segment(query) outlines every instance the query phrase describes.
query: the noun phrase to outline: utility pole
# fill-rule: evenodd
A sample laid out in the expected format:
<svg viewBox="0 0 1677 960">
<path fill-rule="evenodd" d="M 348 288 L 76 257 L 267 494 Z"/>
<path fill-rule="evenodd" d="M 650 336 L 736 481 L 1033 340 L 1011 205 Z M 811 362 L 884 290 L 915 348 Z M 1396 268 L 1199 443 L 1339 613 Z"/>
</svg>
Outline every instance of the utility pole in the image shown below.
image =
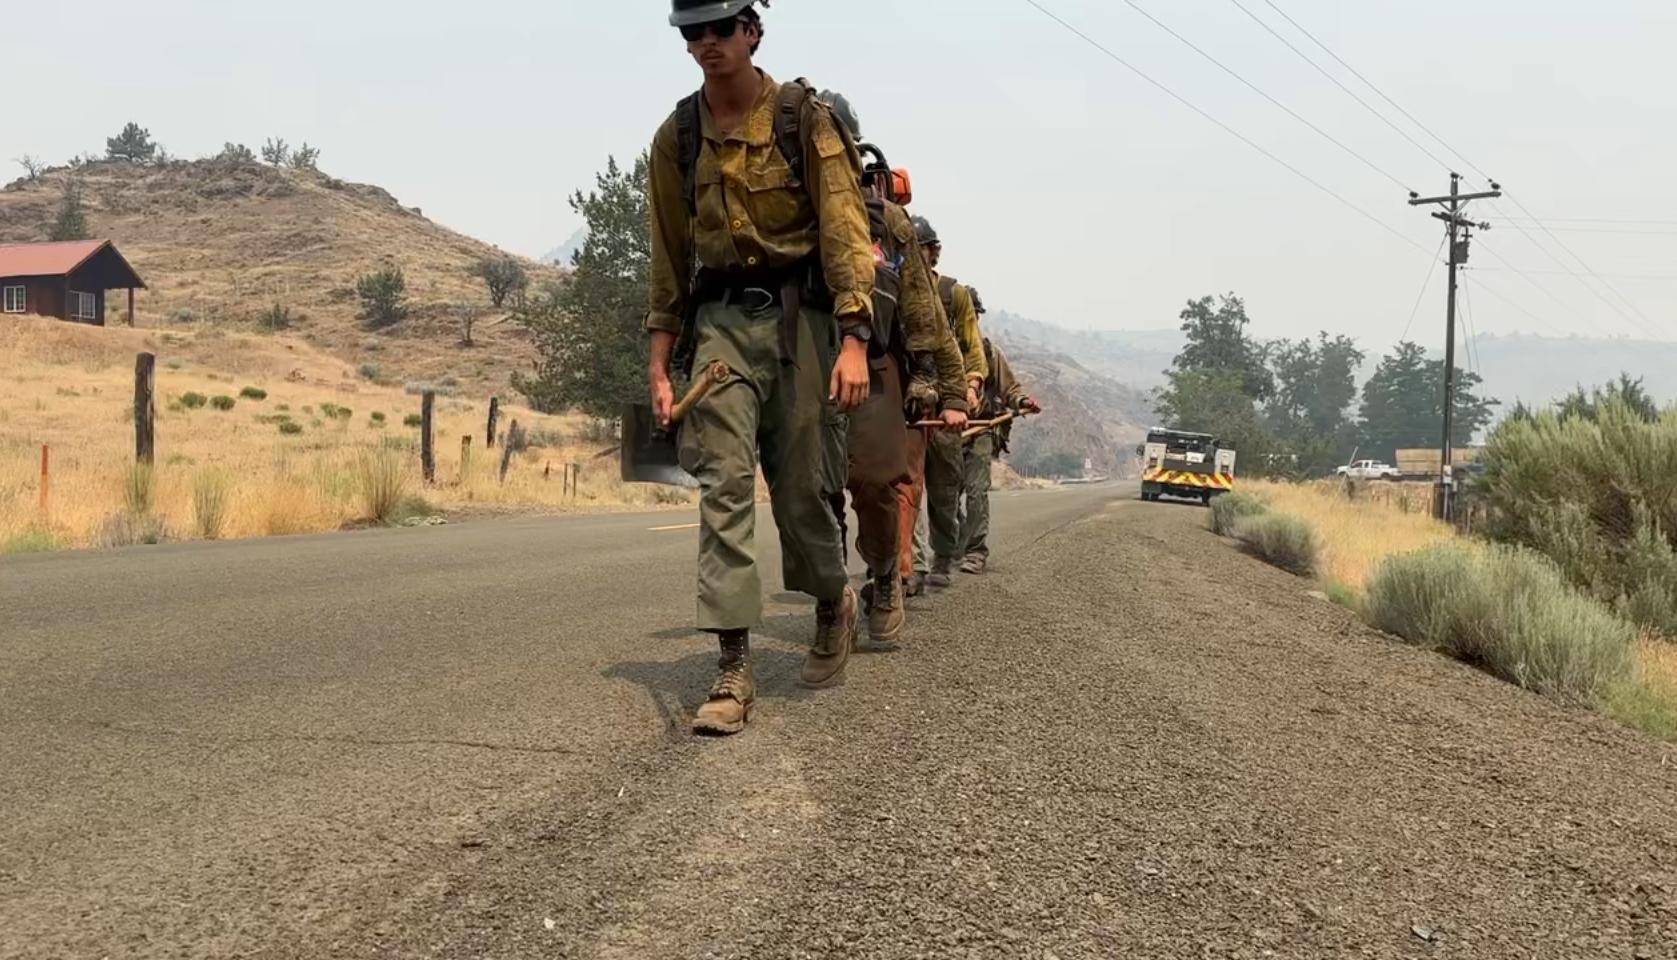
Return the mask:
<svg viewBox="0 0 1677 960">
<path fill-rule="evenodd" d="M 1473 229 L 1490 230 L 1490 223 L 1473 223 L 1462 215 L 1465 205 L 1472 200 L 1502 197 L 1500 184 L 1493 182 L 1490 191 L 1470 194 L 1460 193 L 1461 174 L 1452 172 L 1449 196 L 1423 198 L 1411 191 L 1409 202 L 1411 206 L 1433 205 L 1446 208 L 1447 212 L 1433 212 L 1431 216 L 1447 223 L 1449 270 L 1446 322 L 1446 353 L 1443 381 L 1443 433 L 1440 480 L 1435 505 L 1435 516 L 1446 521 L 1453 519 L 1454 482 L 1453 471 L 1453 432 L 1454 428 L 1456 317 L 1459 268 L 1467 263 Z"/>
</svg>

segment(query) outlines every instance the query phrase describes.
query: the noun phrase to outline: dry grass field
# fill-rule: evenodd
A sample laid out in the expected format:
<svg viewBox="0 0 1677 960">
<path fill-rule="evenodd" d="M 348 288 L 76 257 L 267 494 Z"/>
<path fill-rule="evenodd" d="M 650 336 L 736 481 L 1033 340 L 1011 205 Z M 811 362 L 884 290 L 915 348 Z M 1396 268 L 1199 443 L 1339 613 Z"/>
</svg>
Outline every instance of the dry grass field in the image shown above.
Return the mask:
<svg viewBox="0 0 1677 960">
<path fill-rule="evenodd" d="M 419 483 L 418 429 L 404 422 L 419 412 L 421 399 L 400 387 L 371 384 L 349 364 L 292 338 L 233 332 L 99 329 L 34 318 L 6 317 L 0 328 L 0 552 L 112 545 L 163 535 L 171 539 L 259 536 L 340 529 L 386 513 L 385 519 L 459 511 L 640 509 L 691 502 L 681 491 L 621 483 L 607 444 L 589 440 L 590 424 L 581 418 L 544 416 L 516 406 L 503 406 L 502 431 L 515 418 L 531 433 L 533 446 L 515 458 L 505 485 L 498 478 L 498 453 L 483 450 L 487 401 L 442 395 L 437 400 L 437 484 L 425 488 Z M 157 456 L 149 476 L 133 469 L 133 367 L 140 350 L 157 354 Z M 41 445 L 49 447 L 50 481 L 46 511 L 39 509 Z M 583 465 L 577 496 L 563 494 L 564 464 Z M 461 437 L 473 436 L 471 461 L 463 464 Z M 136 529 L 136 514 L 149 519 Z"/>
</svg>

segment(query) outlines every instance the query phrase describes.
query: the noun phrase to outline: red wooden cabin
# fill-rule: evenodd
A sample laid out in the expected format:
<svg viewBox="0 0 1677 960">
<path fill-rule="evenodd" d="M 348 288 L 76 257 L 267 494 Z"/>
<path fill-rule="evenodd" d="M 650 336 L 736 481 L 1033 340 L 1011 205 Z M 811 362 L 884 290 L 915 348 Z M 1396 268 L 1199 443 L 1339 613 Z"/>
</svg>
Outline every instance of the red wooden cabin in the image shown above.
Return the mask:
<svg viewBox="0 0 1677 960">
<path fill-rule="evenodd" d="M 19 244 L 0 244 L 0 315 L 26 313 L 95 325 L 105 325 L 107 290 L 127 290 L 128 324 L 134 324 L 134 290 L 147 288 L 144 282 L 110 241 L 91 240 Z"/>
</svg>

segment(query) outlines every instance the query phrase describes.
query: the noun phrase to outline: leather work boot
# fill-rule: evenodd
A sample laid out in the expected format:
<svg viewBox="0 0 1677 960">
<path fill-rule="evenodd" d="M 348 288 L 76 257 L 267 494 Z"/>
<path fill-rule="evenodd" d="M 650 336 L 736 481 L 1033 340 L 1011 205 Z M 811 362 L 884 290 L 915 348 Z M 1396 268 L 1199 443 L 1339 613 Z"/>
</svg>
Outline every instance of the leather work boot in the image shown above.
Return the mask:
<svg viewBox="0 0 1677 960">
<path fill-rule="evenodd" d="M 800 680 L 804 686 L 814 688 L 822 688 L 834 685 L 839 681 L 855 647 L 859 616 L 859 603 L 856 592 L 847 585 L 841 600 L 820 602 L 817 607 L 817 637 L 803 664 Z"/>
<path fill-rule="evenodd" d="M 873 588 L 871 595 L 873 599 L 868 612 L 869 637 L 871 646 L 877 649 L 893 649 L 901 633 L 906 618 L 901 595 L 901 582 L 895 570 L 875 578 L 868 586 Z"/>
<path fill-rule="evenodd" d="M 924 594 L 926 586 L 926 578 L 924 574 L 916 572 L 903 581 L 903 592 L 905 597 L 918 597 Z"/>
<path fill-rule="evenodd" d="M 963 573 L 971 575 L 976 575 L 984 573 L 987 563 L 987 558 L 981 555 L 974 554 L 966 557 L 962 563 L 960 568 Z"/>
<path fill-rule="evenodd" d="M 864 613 L 871 614 L 874 608 L 875 599 L 875 584 L 872 579 L 861 587 L 860 594 L 860 599 Z"/>
<path fill-rule="evenodd" d="M 930 574 L 926 577 L 926 583 L 928 587 L 940 589 L 950 586 L 952 582 L 951 572 L 954 565 L 952 559 L 939 557 L 933 560 Z"/>
<path fill-rule="evenodd" d="M 696 713 L 691 726 L 696 734 L 727 735 L 738 733 L 746 726 L 754 705 L 755 685 L 749 654 L 748 637 L 743 633 L 736 636 L 723 636 L 721 640 L 722 652 L 719 661 L 719 675 L 706 702 Z"/>
</svg>

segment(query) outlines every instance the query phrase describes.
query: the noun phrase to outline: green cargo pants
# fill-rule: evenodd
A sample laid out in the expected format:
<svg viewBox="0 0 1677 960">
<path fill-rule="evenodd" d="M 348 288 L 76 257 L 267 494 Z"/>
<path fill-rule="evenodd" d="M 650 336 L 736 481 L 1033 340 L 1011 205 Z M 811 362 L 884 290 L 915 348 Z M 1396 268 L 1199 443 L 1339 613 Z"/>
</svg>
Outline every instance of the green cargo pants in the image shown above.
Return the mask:
<svg viewBox="0 0 1677 960">
<path fill-rule="evenodd" d="M 701 493 L 698 577 L 698 629 L 713 632 L 756 627 L 762 616 L 762 581 L 755 561 L 756 473 L 759 464 L 767 482 L 781 546 L 784 588 L 829 601 L 841 598 L 847 584 L 839 526 L 829 507 L 830 496 L 843 489 L 846 477 L 846 418 L 827 400 L 830 375 L 838 352 L 838 329 L 832 315 L 804 308 L 797 334 L 797 364 L 782 363 L 780 340 L 781 308 L 777 303 L 758 310 L 709 302 L 697 311 L 694 370 L 720 360 L 731 372 L 729 379 L 711 391 L 686 418 L 680 432 L 681 464 L 699 480 Z"/>
<path fill-rule="evenodd" d="M 993 455 L 995 447 L 995 439 L 993 433 L 984 433 L 967 442 L 964 449 L 964 499 L 960 537 L 963 557 L 989 558 L 987 540 L 989 529 Z"/>
<path fill-rule="evenodd" d="M 962 559 L 959 514 L 964 472 L 961 439 L 957 433 L 946 430 L 932 431 L 927 445 L 926 480 L 926 500 L 929 519 L 930 547 L 935 558 L 955 563 Z"/>
</svg>

